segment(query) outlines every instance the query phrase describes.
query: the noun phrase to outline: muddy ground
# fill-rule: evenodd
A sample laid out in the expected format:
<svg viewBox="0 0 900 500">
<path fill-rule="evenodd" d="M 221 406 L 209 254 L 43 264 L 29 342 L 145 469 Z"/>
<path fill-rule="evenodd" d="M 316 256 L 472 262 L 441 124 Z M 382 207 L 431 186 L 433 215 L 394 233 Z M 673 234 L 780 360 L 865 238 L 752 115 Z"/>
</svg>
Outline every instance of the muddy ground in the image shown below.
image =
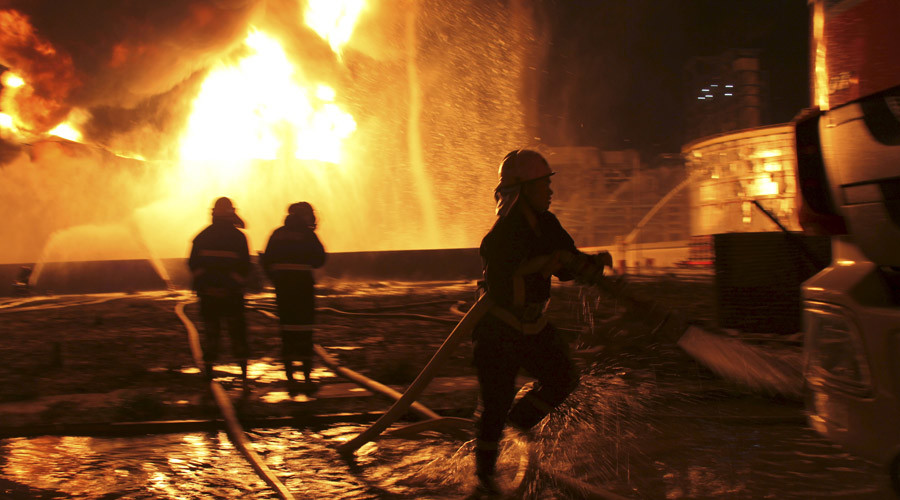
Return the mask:
<svg viewBox="0 0 900 500">
<path fill-rule="evenodd" d="M 178 302 L 193 299 L 188 290 L 129 294 L 12 298 L 0 302 L 0 381 L 0 428 L 8 436 L 33 426 L 216 418 L 217 412 L 208 395 L 208 387 L 193 362 L 186 330 L 174 311 Z M 353 283 L 333 281 L 319 284 L 317 306 L 358 313 L 349 315 L 328 311 L 318 313 L 315 338 L 340 364 L 401 391 L 417 376 L 461 316 L 450 309 L 455 305 L 464 311 L 474 302 L 474 282 L 391 283 L 383 282 Z M 237 369 L 225 352 L 217 377 L 234 397 L 242 417 L 265 417 L 331 413 L 384 411 L 391 403 L 382 396 L 358 397 L 324 389 L 345 387 L 346 381 L 317 370 L 319 395 L 276 398 L 271 395 L 288 390 L 279 361 L 281 344 L 277 322 L 253 308 L 272 308 L 272 294 L 249 295 L 247 316 L 251 351 L 251 390 L 243 391 L 231 373 Z M 570 341 L 582 366 L 615 358 L 617 363 L 627 363 L 629 350 L 667 349 L 672 370 L 703 370 L 687 356 L 651 335 L 639 316 L 624 315 L 620 302 L 574 284 L 556 284 L 549 316 Z M 656 299 L 694 319 L 714 324 L 714 301 L 711 276 L 662 274 L 653 277 L 631 280 L 636 291 Z M 428 395 L 423 402 L 436 410 L 470 415 L 476 403 L 474 380 L 470 342 L 466 339 L 438 374 L 442 379 L 459 381 L 458 388 Z M 201 328 L 196 302 L 186 306 L 186 314 Z M 439 318 L 433 321 L 413 314 Z"/>
</svg>

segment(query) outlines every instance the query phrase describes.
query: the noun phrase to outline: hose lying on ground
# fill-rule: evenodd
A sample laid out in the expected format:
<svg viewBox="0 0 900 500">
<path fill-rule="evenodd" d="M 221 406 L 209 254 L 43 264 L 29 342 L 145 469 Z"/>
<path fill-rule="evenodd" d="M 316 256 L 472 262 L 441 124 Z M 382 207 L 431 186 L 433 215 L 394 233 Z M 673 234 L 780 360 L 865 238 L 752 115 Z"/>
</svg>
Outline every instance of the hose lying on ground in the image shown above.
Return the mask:
<svg viewBox="0 0 900 500">
<path fill-rule="evenodd" d="M 284 500 L 294 500 L 293 496 L 286 487 L 265 464 L 261 458 L 253 451 L 237 419 L 227 394 L 218 382 L 210 380 L 210 388 L 226 423 L 226 429 L 232 443 L 242 454 L 257 474 L 262 479 Z M 193 359 L 196 365 L 202 370 L 204 366 L 202 351 L 199 340 L 199 335 L 194 325 L 184 312 L 184 307 L 192 301 L 187 301 L 176 304 L 175 312 L 187 330 Z"/>
<path fill-rule="evenodd" d="M 122 293 L 115 293 L 102 297 L 90 296 L 90 298 L 83 296 L 69 296 L 67 302 L 48 302 L 48 299 L 37 299 L 30 301 L 25 301 L 11 302 L 0 306 L 0 314 L 10 312 L 24 312 L 28 311 L 56 309 L 69 307 L 93 305 L 125 298 L 129 295 Z M 35 305 L 21 305 L 29 302 L 46 302 Z"/>
<path fill-rule="evenodd" d="M 373 392 L 385 395 L 395 400 L 399 400 L 403 396 L 398 391 L 345 367 L 340 365 L 319 344 L 314 344 L 313 349 L 315 353 L 323 362 L 327 366 L 337 374 Z M 451 417 L 443 417 L 418 402 L 413 402 L 410 408 L 428 420 L 418 423 L 416 429 L 437 430 L 448 433 L 459 438 L 467 438 L 469 433 L 463 433 L 461 427 L 443 422 Z M 276 315 L 264 309 L 253 308 L 264 315 L 273 319 L 277 319 Z"/>
<path fill-rule="evenodd" d="M 471 334 L 472 330 L 479 321 L 494 304 L 485 294 L 472 306 L 466 314 L 457 324 L 426 366 L 408 388 L 401 398 L 378 420 L 370 427 L 352 439 L 338 446 L 338 450 L 342 453 L 352 454 L 363 445 L 373 440 L 395 421 L 401 417 L 412 403 L 417 399 L 434 377 L 438 368 L 446 361 L 454 349 L 466 335 Z"/>
</svg>

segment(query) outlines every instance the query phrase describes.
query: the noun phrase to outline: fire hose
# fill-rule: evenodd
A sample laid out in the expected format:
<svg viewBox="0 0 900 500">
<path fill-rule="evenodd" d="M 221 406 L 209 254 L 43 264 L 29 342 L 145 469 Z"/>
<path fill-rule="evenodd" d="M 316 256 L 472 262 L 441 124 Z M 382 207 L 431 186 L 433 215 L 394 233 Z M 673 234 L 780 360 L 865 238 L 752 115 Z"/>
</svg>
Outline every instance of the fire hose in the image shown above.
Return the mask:
<svg viewBox="0 0 900 500">
<path fill-rule="evenodd" d="M 227 433 L 233 445 L 242 453 L 259 477 L 275 491 L 282 500 L 293 500 L 294 497 L 287 488 L 265 464 L 261 457 L 253 450 L 239 423 L 227 394 L 218 382 L 210 380 L 210 388 L 226 424 Z M 184 312 L 184 306 L 192 301 L 182 301 L 176 305 L 175 312 L 184 325 L 189 335 L 189 341 L 194 362 L 199 368 L 204 366 L 198 332 Z"/>
<path fill-rule="evenodd" d="M 494 304 L 485 294 L 474 304 L 457 324 L 431 359 L 404 393 L 385 414 L 367 429 L 350 440 L 338 446 L 338 451 L 344 454 L 352 454 L 362 446 L 373 440 L 404 414 L 409 407 L 420 395 L 435 376 L 439 368 L 449 357 L 454 349 L 466 335 L 470 334 L 477 323 Z"/>
<path fill-rule="evenodd" d="M 552 268 L 554 260 L 575 275 L 577 283 L 592 286 L 622 302 L 628 311 L 640 311 L 641 319 L 651 327 L 651 336 L 669 340 L 696 359 L 703 362 L 704 350 L 698 347 L 713 344 L 717 349 L 740 347 L 740 342 L 707 332 L 691 324 L 689 320 L 677 311 L 657 301 L 637 294 L 624 277 L 611 278 L 603 276 L 604 265 L 597 263 L 593 257 L 582 253 L 559 252 L 555 255 L 546 257 L 545 263 L 538 263 L 538 267 Z M 423 391 L 438 369 L 465 334 L 469 333 L 494 303 L 485 294 L 469 310 L 456 326 L 423 370 L 399 400 L 375 423 L 357 436 L 336 448 L 343 454 L 352 454 L 362 446 L 375 439 L 389 426 L 398 419 Z M 529 444 L 524 466 L 516 476 L 517 491 L 521 493 L 534 479 L 539 471 L 551 478 L 559 487 L 587 498 L 622 500 L 620 495 L 542 467 L 536 457 L 536 451 Z"/>
<path fill-rule="evenodd" d="M 338 446 L 338 451 L 343 454 L 352 454 L 365 444 L 375 439 L 394 422 L 403 415 L 434 377 L 437 371 L 464 337 L 470 334 L 479 321 L 494 305 L 487 295 L 482 295 L 474 305 L 469 309 L 404 394 L 386 413 L 367 429 L 350 440 Z M 560 263 L 568 269 L 578 274 L 585 283 L 595 283 L 608 285 L 602 278 L 603 266 L 598 266 L 584 254 L 567 254 L 557 254 Z M 552 477 L 557 486 L 576 492 L 585 498 L 615 500 L 619 500 L 623 498 L 611 492 L 584 483 L 574 478 L 542 469 L 542 472 Z M 525 487 L 535 476 L 539 467 L 535 449 L 529 445 L 527 454 L 514 481 L 518 485 L 516 489 L 522 492 Z M 538 267 L 550 266 L 550 260 L 555 256 L 547 256 L 543 261 L 538 263 Z M 613 291 L 615 287 L 607 285 L 606 290 Z"/>
<path fill-rule="evenodd" d="M 404 394 L 387 412 L 370 427 L 352 439 L 338 446 L 339 452 L 348 454 L 353 453 L 363 445 L 377 438 L 384 430 L 405 413 L 406 409 L 413 403 L 434 377 L 436 372 L 465 335 L 470 334 L 481 318 L 494 306 L 488 295 L 483 295 L 466 313 Z M 597 266 L 591 257 L 585 254 L 575 254 L 567 252 L 558 252 L 557 254 L 548 256 L 534 263 L 536 268 L 541 268 L 552 264 L 554 258 L 567 269 L 575 273 L 583 283 L 594 285 L 611 294 L 624 295 L 624 289 L 619 282 L 613 282 L 603 277 L 603 265 Z M 634 307 L 644 304 L 636 298 L 625 295 L 629 298 L 629 306 Z"/>
<path fill-rule="evenodd" d="M 721 349 L 746 347 L 738 341 L 708 332 L 694 325 L 682 314 L 658 301 L 637 295 L 624 277 L 611 278 L 603 275 L 604 267 L 597 264 L 592 256 L 582 253 L 559 252 L 537 265 L 552 265 L 551 260 L 556 259 L 566 269 L 576 275 L 576 282 L 583 285 L 594 286 L 602 292 L 621 301 L 627 310 L 639 311 L 643 321 L 651 327 L 651 336 L 666 339 L 676 344 L 694 358 L 703 361 L 709 353 L 697 347 L 711 342 Z M 477 323 L 494 304 L 486 294 L 478 300 L 459 322 L 429 362 L 399 400 L 373 425 L 352 439 L 337 447 L 341 453 L 352 453 L 368 442 L 373 440 L 402 415 L 421 393 L 434 377 L 436 372 L 465 335 L 470 333 Z M 795 391 L 792 374 L 788 374 L 791 382 L 779 390 L 790 394 Z M 757 374 L 753 373 L 723 373 L 727 376 L 746 379 Z M 764 371 L 777 372 L 782 366 L 766 366 Z M 769 384 L 773 387 L 786 381 L 782 378 Z M 764 365 L 769 361 L 758 356 L 759 363 Z"/>
<path fill-rule="evenodd" d="M 462 339 L 469 335 L 480 320 L 494 305 L 488 295 L 482 295 L 457 324 L 440 347 L 400 399 L 379 419 L 370 427 L 352 439 L 338 446 L 340 453 L 351 454 L 368 442 L 373 440 L 402 415 L 433 379 L 438 370 Z M 555 255 L 547 256 L 534 263 L 537 269 L 547 266 L 554 257 L 558 257 L 560 263 L 589 280 L 596 281 L 602 276 L 603 268 L 588 261 L 585 254 L 574 255 L 564 251 Z"/>
<path fill-rule="evenodd" d="M 407 435 L 420 432 L 424 430 L 440 430 L 458 438 L 464 438 L 468 435 L 460 428 L 466 425 L 471 425 L 471 421 L 466 419 L 447 417 L 442 417 L 430 409 L 418 402 L 412 402 L 411 409 L 427 419 L 395 431 L 399 435 Z M 373 392 L 385 395 L 395 400 L 399 400 L 403 395 L 387 386 L 369 378 L 355 371 L 342 366 L 318 344 L 314 344 L 313 351 L 322 361 L 328 367 L 337 374 Z M 254 307 L 259 313 L 276 320 L 276 315 L 271 312 L 259 307 Z"/>
</svg>

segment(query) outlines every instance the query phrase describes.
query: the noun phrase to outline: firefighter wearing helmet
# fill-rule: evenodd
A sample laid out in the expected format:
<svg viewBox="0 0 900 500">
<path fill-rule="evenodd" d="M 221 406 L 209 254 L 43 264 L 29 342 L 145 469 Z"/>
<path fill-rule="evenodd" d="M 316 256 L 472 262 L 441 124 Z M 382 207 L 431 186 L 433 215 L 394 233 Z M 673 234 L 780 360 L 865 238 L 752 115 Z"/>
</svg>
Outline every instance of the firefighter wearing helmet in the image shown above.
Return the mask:
<svg viewBox="0 0 900 500">
<path fill-rule="evenodd" d="M 312 206 L 306 202 L 298 202 L 289 206 L 284 225 L 276 229 L 271 235 L 261 261 L 264 270 L 275 287 L 278 313 L 282 339 L 282 354 L 287 382 L 292 386 L 294 382 L 294 360 L 301 363 L 305 382 L 310 389 L 314 389 L 311 382 L 315 301 L 313 269 L 321 267 L 326 259 L 326 253 L 315 232 L 316 219 Z"/>
<path fill-rule="evenodd" d="M 239 361 L 243 383 L 247 383 L 247 362 L 249 353 L 244 312 L 244 287 L 251 270 L 247 238 L 239 228 L 244 228 L 244 222 L 237 215 L 231 200 L 225 196 L 216 200 L 212 212 L 212 223 L 194 238 L 188 264 L 193 276 L 193 287 L 199 298 L 201 315 L 204 323 L 203 338 L 203 355 L 206 377 L 211 380 L 213 376 L 213 365 L 219 356 L 222 322 L 226 324 L 233 356 Z"/>
<path fill-rule="evenodd" d="M 497 220 L 482 241 L 480 251 L 483 263 L 483 290 L 495 304 L 473 330 L 474 364 L 477 370 L 483 409 L 477 423 L 476 470 L 479 490 L 492 493 L 499 491 L 494 477 L 499 443 L 507 420 L 515 428 L 526 433 L 563 401 L 575 389 L 579 378 L 565 341 L 547 320 L 544 314 L 549 303 L 552 275 L 563 281 L 574 279 L 574 275 L 561 267 L 557 256 L 562 251 L 578 254 L 574 241 L 549 209 L 553 192 L 550 187 L 554 173 L 543 155 L 531 150 L 516 150 L 507 154 L 500 165 L 499 180 L 495 193 Z M 516 402 L 515 378 L 520 368 L 527 370 L 538 382 Z M 612 265 L 609 253 L 591 258 L 599 264 Z"/>
</svg>

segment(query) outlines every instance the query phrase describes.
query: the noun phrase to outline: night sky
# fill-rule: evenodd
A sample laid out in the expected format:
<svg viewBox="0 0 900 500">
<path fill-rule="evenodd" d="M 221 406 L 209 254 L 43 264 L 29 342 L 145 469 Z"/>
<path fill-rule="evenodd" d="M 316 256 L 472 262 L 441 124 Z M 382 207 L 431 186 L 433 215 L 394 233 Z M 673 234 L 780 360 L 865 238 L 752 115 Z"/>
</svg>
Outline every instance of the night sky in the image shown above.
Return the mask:
<svg viewBox="0 0 900 500">
<path fill-rule="evenodd" d="M 769 91 L 768 114 L 763 117 L 765 123 L 785 123 L 809 103 L 808 72 L 808 12 L 805 0 L 534 0 L 550 43 L 539 101 L 542 142 L 556 146 L 576 145 L 615 149 L 634 148 L 648 155 L 663 152 L 678 152 L 682 144 L 696 138 L 683 137 L 681 120 L 686 88 L 682 81 L 684 64 L 690 57 L 717 55 L 730 48 L 759 48 L 761 68 L 768 73 Z"/>
</svg>

